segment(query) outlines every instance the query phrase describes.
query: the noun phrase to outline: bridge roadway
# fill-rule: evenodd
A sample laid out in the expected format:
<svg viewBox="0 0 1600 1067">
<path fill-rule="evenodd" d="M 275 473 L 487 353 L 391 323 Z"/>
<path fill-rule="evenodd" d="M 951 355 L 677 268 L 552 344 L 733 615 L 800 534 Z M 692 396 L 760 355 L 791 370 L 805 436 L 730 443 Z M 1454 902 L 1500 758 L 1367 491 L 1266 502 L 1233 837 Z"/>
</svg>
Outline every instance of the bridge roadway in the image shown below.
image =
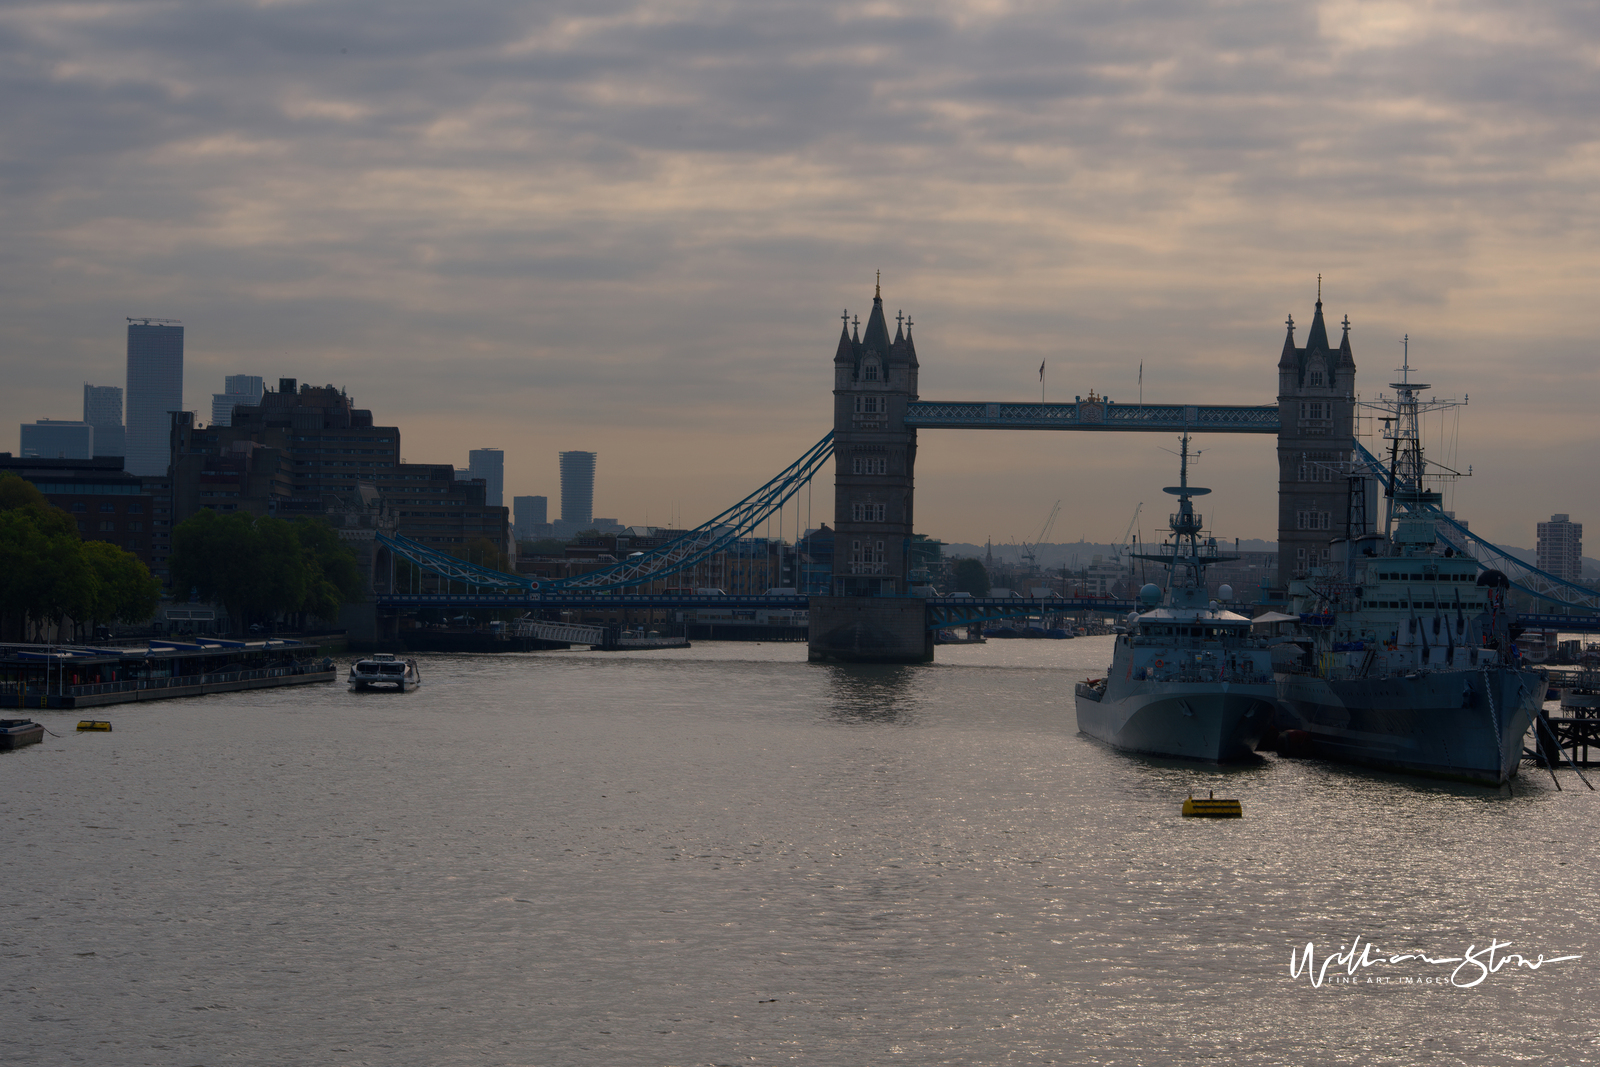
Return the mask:
<svg viewBox="0 0 1600 1067">
<path fill-rule="evenodd" d="M 724 609 L 729 610 L 809 610 L 809 597 L 794 595 L 742 595 L 712 596 L 685 594 L 538 593 L 521 594 L 377 594 L 374 602 L 379 609 L 435 608 L 446 609 L 475 608 L 490 610 L 514 609 L 528 611 L 594 608 L 630 610 Z M 1135 608 L 1135 602 L 1102 598 L 1009 598 L 927 597 L 930 629 L 957 628 L 979 622 L 1046 612 L 1096 611 L 1108 615 L 1123 615 Z M 1515 621 L 1526 629 L 1553 630 L 1578 633 L 1600 633 L 1600 616 L 1585 616 L 1523 613 Z"/>
<path fill-rule="evenodd" d="M 540 611 L 570 609 L 647 610 L 718 609 L 726 611 L 783 610 L 810 610 L 810 597 L 795 595 L 766 595 L 622 594 L 599 592 L 532 592 L 526 593 L 461 594 L 377 594 L 374 599 L 379 610 L 431 608 Z M 1104 598 L 1011 598 L 937 597 L 926 599 L 929 629 L 956 628 L 984 621 L 1048 612 L 1094 611 L 1110 615 L 1124 614 L 1134 609 L 1134 602 Z"/>
</svg>

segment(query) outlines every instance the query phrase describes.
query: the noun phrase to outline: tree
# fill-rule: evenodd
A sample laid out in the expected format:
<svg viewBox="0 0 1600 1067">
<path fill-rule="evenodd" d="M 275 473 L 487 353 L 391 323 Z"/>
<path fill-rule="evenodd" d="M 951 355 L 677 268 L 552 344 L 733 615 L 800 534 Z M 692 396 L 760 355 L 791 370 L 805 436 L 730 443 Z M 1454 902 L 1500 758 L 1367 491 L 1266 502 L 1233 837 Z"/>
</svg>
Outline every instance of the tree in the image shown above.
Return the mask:
<svg viewBox="0 0 1600 1067">
<path fill-rule="evenodd" d="M 27 637 L 29 629 L 50 618 L 59 623 L 68 616 L 79 624 L 111 621 L 142 622 L 154 614 L 161 588 L 137 556 L 107 542 L 81 540 L 73 516 L 51 505 L 35 486 L 9 472 L 0 477 L 0 629 L 8 636 Z"/>
<path fill-rule="evenodd" d="M 353 553 L 339 539 L 337 533 L 322 520 L 287 521 L 240 512 L 223 515 L 205 508 L 174 528 L 170 565 L 174 588 L 181 593 L 191 589 L 204 599 L 220 602 L 239 627 L 270 620 L 282 613 L 305 612 L 325 618 L 335 618 L 342 603 L 361 595 L 363 585 Z"/>
<path fill-rule="evenodd" d="M 161 584 L 136 555 L 108 542 L 90 541 L 82 543 L 83 555 L 96 580 L 96 589 L 86 621 L 96 624 L 117 621 L 130 624 L 144 622 L 155 613 L 161 593 Z"/>
<path fill-rule="evenodd" d="M 336 619 L 342 604 L 361 598 L 365 585 L 354 553 L 339 537 L 337 531 L 323 519 L 306 518 L 294 522 L 294 529 L 301 546 L 309 572 L 306 597 L 299 610 L 323 619 Z"/>
<path fill-rule="evenodd" d="M 83 554 L 83 545 L 71 516 L 49 504 L 35 486 L 9 472 L 0 478 L 0 608 L 6 633 L 26 638 L 28 629 L 47 619 L 61 620 L 65 615 L 79 620 L 87 618 L 96 594 L 96 579 Z"/>
<path fill-rule="evenodd" d="M 955 591 L 968 593 L 978 597 L 987 596 L 990 590 L 990 581 L 988 573 L 983 564 L 977 559 L 968 558 L 956 561 L 954 572 Z"/>
<path fill-rule="evenodd" d="M 552 538 L 548 538 L 521 543 L 520 548 L 526 554 L 532 556 L 564 556 L 568 542 Z"/>
</svg>

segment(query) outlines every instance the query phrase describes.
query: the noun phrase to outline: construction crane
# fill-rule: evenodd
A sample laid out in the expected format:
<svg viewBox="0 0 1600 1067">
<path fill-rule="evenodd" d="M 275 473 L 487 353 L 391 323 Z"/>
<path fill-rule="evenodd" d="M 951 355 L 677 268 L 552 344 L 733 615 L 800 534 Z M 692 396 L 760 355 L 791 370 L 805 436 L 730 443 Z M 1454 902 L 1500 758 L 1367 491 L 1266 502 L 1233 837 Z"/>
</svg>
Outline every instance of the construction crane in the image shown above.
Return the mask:
<svg viewBox="0 0 1600 1067">
<path fill-rule="evenodd" d="M 1039 535 L 1031 545 L 1026 543 L 1019 547 L 1019 554 L 1026 560 L 1030 567 L 1036 567 L 1036 551 L 1038 546 L 1043 543 L 1053 527 L 1061 508 L 1061 500 L 1057 499 L 1042 528 Z"/>
<path fill-rule="evenodd" d="M 1143 505 L 1141 501 L 1137 506 L 1128 526 L 1123 536 L 1113 548 L 1113 556 L 1115 561 L 1119 566 L 1123 564 L 1123 557 L 1133 532 Z"/>
</svg>

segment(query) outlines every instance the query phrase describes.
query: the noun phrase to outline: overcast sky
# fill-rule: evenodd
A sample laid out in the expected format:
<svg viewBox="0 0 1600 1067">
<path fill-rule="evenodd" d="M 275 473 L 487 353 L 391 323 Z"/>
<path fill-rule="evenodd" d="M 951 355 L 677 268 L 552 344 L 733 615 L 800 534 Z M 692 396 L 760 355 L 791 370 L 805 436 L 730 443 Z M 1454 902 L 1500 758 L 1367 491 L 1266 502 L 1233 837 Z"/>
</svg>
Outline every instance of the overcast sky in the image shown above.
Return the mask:
<svg viewBox="0 0 1600 1067">
<path fill-rule="evenodd" d="M 1432 429 L 1433 456 L 1474 470 L 1448 501 L 1484 535 L 1525 547 L 1552 511 L 1596 525 L 1600 178 L 1600 5 L 1176 0 L 1117 2 L 628 2 L 51 2 L 0 6 L 0 351 L 6 450 L 23 420 L 80 417 L 82 382 L 123 385 L 125 315 L 181 318 L 187 327 L 186 404 L 203 412 L 230 372 L 342 385 L 382 423 L 400 425 L 407 460 L 465 464 L 469 447 L 506 449 L 506 493 L 558 496 L 557 451 L 599 452 L 595 512 L 629 522 L 702 521 L 754 489 L 828 430 L 832 357 L 842 309 L 866 315 L 879 268 L 888 308 L 915 316 L 924 400 L 1037 400 L 1043 358 L 1048 400 L 1090 392 L 1134 401 L 1141 360 L 1147 401 L 1272 403 L 1285 316 L 1309 324 L 1319 272 L 1331 323 L 1348 314 L 1362 393 L 1390 382 L 1406 332 L 1424 379 L 1471 405 Z M 1051 540 L 1116 540 L 1142 500 L 1144 535 L 1155 537 L 1176 465 L 1165 435 L 924 431 L 918 445 L 918 529 L 952 541 L 1033 539 L 1056 498 L 1065 501 Z M 1272 438 L 1209 436 L 1198 474 L 1219 537 L 1275 537 L 1276 471 Z M 811 521 L 826 520 L 832 487 L 813 495 Z"/>
</svg>

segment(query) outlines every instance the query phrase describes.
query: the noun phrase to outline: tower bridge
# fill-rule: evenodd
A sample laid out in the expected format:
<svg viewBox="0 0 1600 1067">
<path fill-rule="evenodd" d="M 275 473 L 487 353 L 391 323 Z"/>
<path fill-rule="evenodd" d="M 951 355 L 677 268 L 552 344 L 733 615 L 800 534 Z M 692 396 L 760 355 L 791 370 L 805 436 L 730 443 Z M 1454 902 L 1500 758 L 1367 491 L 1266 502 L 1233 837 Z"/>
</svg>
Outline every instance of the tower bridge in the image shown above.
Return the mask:
<svg viewBox="0 0 1600 1067">
<path fill-rule="evenodd" d="M 693 607 L 640 593 L 650 582 L 683 571 L 754 530 L 832 461 L 834 470 L 834 563 L 828 595 L 810 598 L 810 658 L 907 662 L 932 659 L 933 630 L 955 618 L 972 621 L 1020 615 L 1032 601 L 974 604 L 916 595 L 908 558 L 914 534 L 914 488 L 917 432 L 948 429 L 1265 434 L 1275 435 L 1279 493 L 1277 585 L 1284 588 L 1295 573 L 1328 560 L 1331 539 L 1370 528 L 1379 489 L 1388 477 L 1380 462 L 1355 441 L 1355 370 L 1347 316 L 1337 348 L 1329 341 L 1319 284 L 1314 314 L 1303 346 L 1297 344 L 1291 316 L 1279 356 L 1276 403 L 1251 405 L 1121 404 L 1093 394 L 1064 404 L 923 400 L 918 393 L 919 364 L 910 319 L 899 315 L 891 338 L 879 287 L 864 329 L 847 315 L 833 355 L 833 429 L 790 466 L 721 515 L 659 549 L 580 576 L 548 583 L 480 568 L 423 545 L 380 532 L 377 539 L 391 563 L 402 558 L 447 581 L 451 590 L 426 603 L 540 609 L 608 605 Z M 1514 586 L 1548 601 L 1600 616 L 1600 595 L 1525 565 L 1433 508 L 1446 543 L 1510 574 Z M 396 591 L 392 580 L 379 605 L 391 611 L 426 602 Z"/>
</svg>

